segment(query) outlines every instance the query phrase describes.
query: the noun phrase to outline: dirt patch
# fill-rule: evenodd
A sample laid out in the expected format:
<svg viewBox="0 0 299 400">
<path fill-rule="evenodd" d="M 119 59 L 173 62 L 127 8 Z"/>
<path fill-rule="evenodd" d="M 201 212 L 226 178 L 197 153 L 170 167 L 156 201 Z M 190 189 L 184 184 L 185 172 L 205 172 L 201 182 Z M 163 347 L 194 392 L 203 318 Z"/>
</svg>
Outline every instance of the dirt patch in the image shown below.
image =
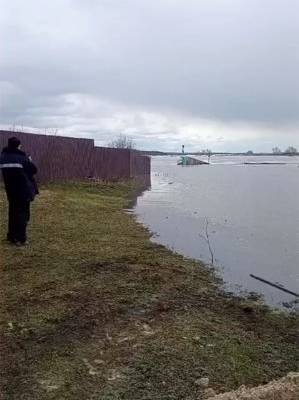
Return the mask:
<svg viewBox="0 0 299 400">
<path fill-rule="evenodd" d="M 279 380 L 273 381 L 266 385 L 255 387 L 257 388 L 247 388 L 244 386 L 235 391 L 219 395 L 212 397 L 207 397 L 211 400 L 299 400 L 299 373 L 289 373 L 287 376 Z"/>
</svg>

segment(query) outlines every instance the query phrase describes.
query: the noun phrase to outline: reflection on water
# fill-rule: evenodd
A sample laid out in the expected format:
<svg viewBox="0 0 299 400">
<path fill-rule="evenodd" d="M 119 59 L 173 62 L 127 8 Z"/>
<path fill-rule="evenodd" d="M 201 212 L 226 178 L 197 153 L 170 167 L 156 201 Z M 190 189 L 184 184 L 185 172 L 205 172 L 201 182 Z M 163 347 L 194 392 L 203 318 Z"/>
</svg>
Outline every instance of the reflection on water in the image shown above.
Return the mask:
<svg viewBox="0 0 299 400">
<path fill-rule="evenodd" d="M 222 275 L 230 290 L 242 289 L 248 291 L 255 291 L 263 294 L 268 302 L 276 305 L 294 300 L 294 297 L 253 279 L 248 274 L 253 274 L 274 282 L 278 282 L 295 292 L 299 291 L 299 157 L 235 157 L 213 156 L 209 166 L 182 167 L 177 165 L 178 157 L 152 157 L 152 188 L 139 197 L 135 210 L 139 219 L 155 233 L 154 240 L 187 256 L 203 260 L 210 264 L 212 258 Z M 245 161 L 282 162 L 286 165 L 244 165 Z"/>
</svg>

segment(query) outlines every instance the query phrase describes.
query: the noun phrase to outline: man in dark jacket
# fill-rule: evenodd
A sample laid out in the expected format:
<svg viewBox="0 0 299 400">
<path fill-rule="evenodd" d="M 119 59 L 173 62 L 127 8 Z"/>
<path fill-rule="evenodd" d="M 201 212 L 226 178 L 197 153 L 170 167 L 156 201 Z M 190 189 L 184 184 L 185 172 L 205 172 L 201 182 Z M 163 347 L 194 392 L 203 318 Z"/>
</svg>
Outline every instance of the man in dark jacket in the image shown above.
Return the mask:
<svg viewBox="0 0 299 400">
<path fill-rule="evenodd" d="M 26 230 L 30 217 L 30 202 L 33 201 L 38 191 L 34 176 L 37 172 L 37 169 L 31 160 L 24 152 L 20 150 L 21 146 L 20 139 L 13 137 L 8 140 L 8 146 L 3 149 L 0 158 L 0 168 L 2 172 L 6 192 L 9 205 L 9 215 L 7 239 L 10 242 L 20 246 L 26 244 Z"/>
</svg>

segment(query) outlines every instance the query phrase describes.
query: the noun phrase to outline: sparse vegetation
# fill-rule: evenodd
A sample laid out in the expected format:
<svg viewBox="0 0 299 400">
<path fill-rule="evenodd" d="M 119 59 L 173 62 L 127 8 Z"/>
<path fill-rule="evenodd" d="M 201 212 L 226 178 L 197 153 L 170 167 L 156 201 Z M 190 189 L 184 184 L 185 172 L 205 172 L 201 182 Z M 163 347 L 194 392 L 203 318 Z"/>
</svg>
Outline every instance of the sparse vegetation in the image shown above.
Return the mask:
<svg viewBox="0 0 299 400">
<path fill-rule="evenodd" d="M 287 154 L 293 155 L 298 153 L 298 151 L 295 147 L 291 146 L 289 146 L 285 151 L 286 155 Z"/>
<path fill-rule="evenodd" d="M 129 185 L 67 184 L 49 186 L 43 189 L 33 208 L 33 219 L 29 234 L 33 244 L 20 250 L 1 242 L 1 287 L 0 338 L 1 361 L 0 398 L 4 400 L 66 400 L 98 399 L 105 400 L 154 400 L 201 399 L 202 388 L 197 384 L 199 378 L 208 377 L 212 388 L 219 392 L 237 388 L 240 384 L 254 385 L 270 381 L 298 368 L 297 318 L 272 311 L 248 299 L 239 299 L 223 293 L 213 273 L 200 263 L 185 259 L 150 241 L 150 234 L 128 214 L 122 211 L 133 195 L 135 188 Z M 1 191 L 1 216 L 6 215 L 6 202 Z M 6 220 L 1 218 L 1 233 L 5 236 Z"/>
<path fill-rule="evenodd" d="M 108 144 L 108 147 L 122 149 L 135 149 L 135 144 L 132 138 L 129 137 L 125 135 L 119 135 L 117 138 Z"/>
<path fill-rule="evenodd" d="M 275 155 L 280 154 L 282 153 L 282 152 L 280 148 L 276 146 L 276 148 L 275 146 L 272 150 L 273 154 L 277 154 Z"/>
<path fill-rule="evenodd" d="M 272 148 L 272 153 L 276 155 L 294 155 L 298 154 L 298 150 L 294 146 L 290 146 L 285 149 L 285 151 L 281 151 L 281 149 L 280 148 L 276 146 L 277 147 Z"/>
</svg>

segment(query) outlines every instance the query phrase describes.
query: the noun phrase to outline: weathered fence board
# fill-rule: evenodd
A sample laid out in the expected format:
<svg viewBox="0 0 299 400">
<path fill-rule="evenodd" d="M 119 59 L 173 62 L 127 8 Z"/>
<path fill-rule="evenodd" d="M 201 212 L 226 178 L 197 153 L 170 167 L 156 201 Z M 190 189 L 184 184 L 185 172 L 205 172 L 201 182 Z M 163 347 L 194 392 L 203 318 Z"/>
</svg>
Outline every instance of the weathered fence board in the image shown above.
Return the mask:
<svg viewBox="0 0 299 400">
<path fill-rule="evenodd" d="M 105 180 L 124 180 L 130 178 L 130 150 L 122 149 L 104 148 L 99 147 L 94 149 L 94 177 Z"/>
<path fill-rule="evenodd" d="M 131 152 L 130 155 L 130 177 L 135 179 L 146 186 L 150 186 L 151 163 L 150 158 L 151 157 L 141 155 L 137 152 Z"/>
</svg>

